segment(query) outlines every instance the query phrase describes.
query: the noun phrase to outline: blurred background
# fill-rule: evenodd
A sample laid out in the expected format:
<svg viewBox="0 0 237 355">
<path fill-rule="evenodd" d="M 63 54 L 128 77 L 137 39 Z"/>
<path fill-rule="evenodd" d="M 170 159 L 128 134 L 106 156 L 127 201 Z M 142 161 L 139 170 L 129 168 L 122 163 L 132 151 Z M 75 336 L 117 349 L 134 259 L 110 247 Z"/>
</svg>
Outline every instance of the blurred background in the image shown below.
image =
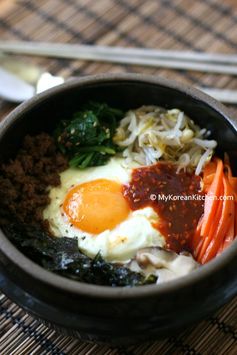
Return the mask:
<svg viewBox="0 0 237 355">
<path fill-rule="evenodd" d="M 135 47 L 212 52 L 234 54 L 237 49 L 237 4 L 235 0 L 199 0 L 195 1 L 185 0 L 102 0 L 98 1 L 88 0 L 0 0 L 0 40 L 39 41 L 114 46 Z M 234 76 L 178 70 L 142 66 L 113 64 L 100 62 L 90 62 L 81 60 L 55 59 L 31 57 L 22 57 L 26 63 L 33 63 L 55 75 L 59 75 L 65 78 L 107 72 L 136 72 L 162 76 L 181 81 L 187 84 L 220 88 L 237 89 L 236 80 Z"/>
<path fill-rule="evenodd" d="M 237 0 L 229 0 L 97 0 L 0 0 L 0 41 L 28 41 L 134 47 L 181 50 L 235 54 L 237 50 Z M 212 317 L 189 329 L 180 335 L 151 344 L 130 347 L 129 349 L 113 349 L 108 346 L 86 344 L 81 341 L 59 335 L 32 318 L 1 294 L 0 299 L 0 354 L 128 354 L 237 354 L 237 348 L 237 299 L 233 301 Z M 237 90 L 236 76 L 231 75 L 168 69 L 134 65 L 116 64 L 79 60 L 17 55 L 13 58 L 28 64 L 33 64 L 54 75 L 61 76 L 66 79 L 72 76 L 81 76 L 112 72 L 145 73 L 177 80 L 192 85 Z M 0 99 L 0 117 L 3 118 L 16 105 Z M 233 114 L 237 113 L 235 106 L 230 106 Z"/>
</svg>

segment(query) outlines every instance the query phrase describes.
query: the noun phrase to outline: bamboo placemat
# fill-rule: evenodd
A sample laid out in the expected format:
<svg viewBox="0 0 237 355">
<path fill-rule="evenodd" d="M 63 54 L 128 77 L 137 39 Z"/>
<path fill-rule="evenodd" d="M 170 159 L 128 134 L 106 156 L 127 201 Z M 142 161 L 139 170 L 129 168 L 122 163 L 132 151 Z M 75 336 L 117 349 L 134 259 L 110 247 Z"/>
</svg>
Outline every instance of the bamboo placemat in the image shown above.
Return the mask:
<svg viewBox="0 0 237 355">
<path fill-rule="evenodd" d="M 184 0 L 102 0 L 98 1 L 88 0 L 0 0 L 0 31 L 1 39 L 10 40 L 26 40 L 114 45 L 180 49 L 232 53 L 237 52 L 237 5 L 236 0 L 201 0 L 196 1 Z M 28 315 L 20 308 L 0 293 L 0 355 L 15 354 L 109 354 L 131 355 L 142 354 L 237 354 L 237 299 L 233 300 L 213 316 L 175 337 L 170 337 L 161 341 L 134 346 L 125 349 L 93 344 L 87 344 L 75 339 L 59 335 Z M 237 89 L 236 78 L 225 75 L 219 75 L 149 68 L 127 65 L 113 65 L 102 63 L 91 63 L 82 61 L 58 60 L 28 57 L 23 59 L 37 64 L 54 74 L 61 75 L 66 78 L 70 76 L 94 74 L 105 72 L 140 72 L 168 77 L 190 84 L 212 86 L 219 88 Z M 14 107 L 0 100 L 0 116 L 2 117 Z M 233 114 L 237 113 L 233 108 Z"/>
</svg>

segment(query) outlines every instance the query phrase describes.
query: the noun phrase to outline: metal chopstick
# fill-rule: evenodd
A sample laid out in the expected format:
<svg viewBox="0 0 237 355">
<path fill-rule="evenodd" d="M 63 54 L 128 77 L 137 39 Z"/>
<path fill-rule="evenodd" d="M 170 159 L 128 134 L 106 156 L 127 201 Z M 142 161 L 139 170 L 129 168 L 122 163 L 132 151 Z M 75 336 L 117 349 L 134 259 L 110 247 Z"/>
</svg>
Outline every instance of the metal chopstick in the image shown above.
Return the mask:
<svg viewBox="0 0 237 355">
<path fill-rule="evenodd" d="M 196 87 L 200 90 L 220 101 L 224 103 L 233 104 L 237 104 L 237 90 L 222 89 L 218 89 L 209 87 Z"/>
<path fill-rule="evenodd" d="M 233 54 L 210 53 L 186 51 L 140 48 L 115 46 L 85 45 L 58 43 L 32 42 L 16 42 L 0 41 L 0 50 L 9 52 L 30 54 L 30 53 L 34 54 L 41 53 L 41 55 L 48 53 L 59 55 L 64 55 L 72 50 L 82 53 L 83 57 L 88 53 L 88 55 L 109 55 L 128 56 L 141 57 L 155 59 L 164 59 L 199 62 L 214 63 L 220 63 L 237 64 L 237 55 Z M 76 55 L 80 55 L 77 52 Z"/>
<path fill-rule="evenodd" d="M 237 55 L 216 54 L 172 51 L 141 48 L 130 48 L 84 45 L 34 42 L 12 42 L 0 41 L 0 51 L 10 53 L 32 55 L 54 57 L 85 60 L 100 61 L 124 64 L 132 64 L 146 66 L 158 67 L 174 69 L 182 69 L 215 73 L 237 75 Z"/>
</svg>

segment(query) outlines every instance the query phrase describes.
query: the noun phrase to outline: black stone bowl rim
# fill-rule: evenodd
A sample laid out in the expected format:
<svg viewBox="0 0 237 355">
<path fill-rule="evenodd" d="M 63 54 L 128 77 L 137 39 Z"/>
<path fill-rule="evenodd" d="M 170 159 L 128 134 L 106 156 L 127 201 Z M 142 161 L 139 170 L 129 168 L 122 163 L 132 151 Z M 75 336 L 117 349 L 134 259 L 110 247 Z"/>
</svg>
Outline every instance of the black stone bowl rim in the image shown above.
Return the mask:
<svg viewBox="0 0 237 355">
<path fill-rule="evenodd" d="M 93 298 L 114 299 L 142 298 L 146 297 L 164 295 L 181 288 L 194 285 L 200 281 L 206 279 L 212 274 L 218 271 L 228 264 L 230 260 L 237 256 L 237 240 L 219 256 L 205 265 L 187 275 L 166 283 L 158 285 L 149 285 L 137 287 L 114 287 L 94 285 L 71 280 L 60 276 L 48 271 L 35 263 L 22 254 L 7 238 L 0 229 L 0 251 L 14 264 L 35 279 L 74 295 L 89 296 Z M 102 74 L 72 79 L 63 84 L 46 91 L 21 104 L 8 115 L 0 124 L 0 139 L 12 124 L 32 108 L 41 104 L 50 97 L 74 88 L 118 81 L 124 82 L 145 83 L 166 87 L 180 92 L 186 95 L 188 100 L 197 100 L 207 105 L 217 112 L 223 117 L 236 133 L 237 140 L 237 120 L 230 117 L 230 113 L 227 107 L 195 88 L 175 81 L 149 75 L 125 73 L 127 74 Z"/>
</svg>

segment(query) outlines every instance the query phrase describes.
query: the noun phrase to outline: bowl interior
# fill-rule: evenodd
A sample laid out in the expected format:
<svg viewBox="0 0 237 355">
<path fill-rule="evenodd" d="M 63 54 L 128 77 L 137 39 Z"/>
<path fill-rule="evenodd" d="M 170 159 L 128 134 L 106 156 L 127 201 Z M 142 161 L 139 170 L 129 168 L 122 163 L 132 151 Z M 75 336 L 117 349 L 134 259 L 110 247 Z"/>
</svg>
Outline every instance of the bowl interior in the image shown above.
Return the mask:
<svg viewBox="0 0 237 355">
<path fill-rule="evenodd" d="M 68 118 L 84 104 L 89 101 L 96 101 L 105 102 L 112 106 L 124 109 L 133 109 L 143 105 L 158 105 L 169 109 L 178 108 L 182 110 L 201 126 L 211 130 L 213 138 L 217 140 L 220 152 L 227 151 L 234 160 L 236 156 L 237 146 L 237 122 L 229 117 L 227 109 L 213 99 L 198 91 L 179 84 L 161 79 L 144 76 L 126 75 L 107 75 L 103 76 L 82 79 L 69 82 L 59 87 L 50 90 L 37 96 L 28 102 L 23 104 L 10 114 L 2 126 L 0 132 L 0 139 L 1 159 L 4 160 L 15 155 L 24 135 L 37 133 L 44 131 L 52 132 L 59 120 Z M 48 272 L 35 265 L 35 276 L 47 279 L 61 287 L 67 287 L 78 291 L 79 287 L 77 282 L 69 280 L 56 276 L 50 277 Z M 195 273 L 198 277 L 205 277 L 205 269 L 208 276 L 218 264 L 219 268 L 228 261 L 228 250 L 226 254 L 216 260 Z M 160 286 L 159 290 L 169 291 L 176 284 L 195 282 L 195 277 L 189 275 L 166 285 Z M 115 290 L 107 290 L 101 291 L 101 287 L 90 285 L 85 285 L 83 289 L 86 293 L 91 286 L 94 292 L 103 294 L 116 296 Z M 123 295 L 143 293 L 142 288 L 138 290 L 124 290 Z M 233 245 L 236 252 L 237 240 Z M 234 249 L 231 253 L 232 259 Z M 150 288 L 154 286 L 144 286 Z M 5 244 L 8 249 L 9 245 Z"/>
<path fill-rule="evenodd" d="M 56 89 L 51 90 L 36 97 L 28 104 L 24 104 L 19 107 L 15 116 L 11 121 L 11 125 L 6 132 L 0 132 L 0 147 L 2 154 L 2 160 L 14 155 L 22 140 L 25 135 L 43 131 L 52 132 L 57 122 L 62 119 L 70 118 L 73 113 L 80 108 L 82 104 L 91 100 L 105 102 L 115 107 L 121 108 L 125 110 L 137 108 L 142 105 L 158 105 L 168 108 L 178 108 L 182 110 L 201 126 L 211 130 L 213 138 L 218 141 L 219 150 L 227 151 L 233 154 L 237 146 L 236 140 L 237 134 L 233 123 L 222 117 L 226 115 L 221 110 L 219 106 L 214 107 L 213 100 L 204 95 L 205 101 L 200 98 L 195 90 L 179 87 L 171 86 L 166 82 L 156 83 L 152 79 L 141 81 L 141 79 L 126 80 L 119 77 L 113 79 L 78 81 L 69 83 Z"/>
</svg>

